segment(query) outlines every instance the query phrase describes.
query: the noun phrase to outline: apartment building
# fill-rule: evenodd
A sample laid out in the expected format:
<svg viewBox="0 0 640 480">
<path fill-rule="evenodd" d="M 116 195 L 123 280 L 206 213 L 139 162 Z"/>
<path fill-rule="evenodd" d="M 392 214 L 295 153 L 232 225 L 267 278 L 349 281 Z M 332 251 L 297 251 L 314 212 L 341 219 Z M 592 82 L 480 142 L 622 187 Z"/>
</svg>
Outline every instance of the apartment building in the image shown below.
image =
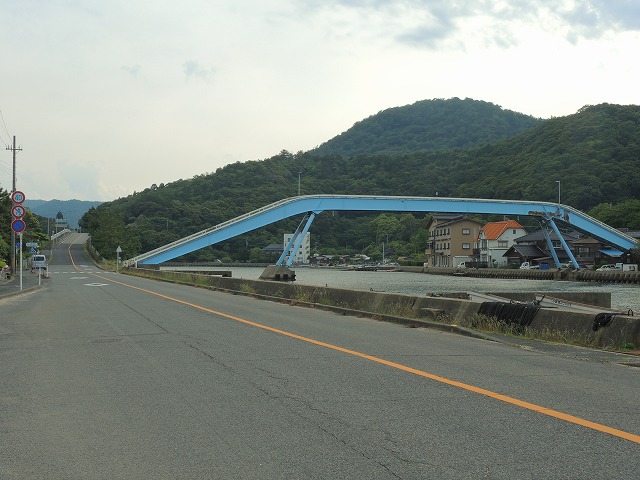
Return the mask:
<svg viewBox="0 0 640 480">
<path fill-rule="evenodd" d="M 429 233 L 429 244 L 425 253 L 427 257 L 426 266 L 454 268 L 461 262 L 471 260 L 473 255 L 475 241 L 482 226 L 480 222 L 461 214 L 439 214 L 433 215 L 427 224 L 427 229 Z"/>
</svg>

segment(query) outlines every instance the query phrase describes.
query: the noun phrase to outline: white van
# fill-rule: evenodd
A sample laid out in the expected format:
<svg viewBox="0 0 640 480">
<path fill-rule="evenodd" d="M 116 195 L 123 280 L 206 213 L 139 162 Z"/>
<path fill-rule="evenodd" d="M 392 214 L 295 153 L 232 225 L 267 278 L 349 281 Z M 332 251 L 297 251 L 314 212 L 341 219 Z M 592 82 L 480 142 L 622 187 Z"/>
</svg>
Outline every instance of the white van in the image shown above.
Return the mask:
<svg viewBox="0 0 640 480">
<path fill-rule="evenodd" d="M 36 254 L 31 257 L 32 269 L 47 269 L 46 256 L 42 254 Z"/>
</svg>

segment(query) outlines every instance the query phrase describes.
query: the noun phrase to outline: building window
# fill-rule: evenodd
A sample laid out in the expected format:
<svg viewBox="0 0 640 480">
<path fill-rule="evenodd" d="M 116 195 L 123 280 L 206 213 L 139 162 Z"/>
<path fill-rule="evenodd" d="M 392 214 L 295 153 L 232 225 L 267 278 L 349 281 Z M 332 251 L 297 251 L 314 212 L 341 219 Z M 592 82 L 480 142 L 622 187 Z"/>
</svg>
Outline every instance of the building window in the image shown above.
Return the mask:
<svg viewBox="0 0 640 480">
<path fill-rule="evenodd" d="M 462 234 L 465 235 L 470 235 L 470 229 L 468 228 L 463 228 L 462 230 Z"/>
<path fill-rule="evenodd" d="M 470 243 L 463 243 L 462 246 L 463 249 L 470 249 L 471 247 L 470 248 Z"/>
<path fill-rule="evenodd" d="M 498 247 L 501 248 L 507 248 L 508 246 L 508 241 L 500 240 L 498 242 Z"/>
</svg>

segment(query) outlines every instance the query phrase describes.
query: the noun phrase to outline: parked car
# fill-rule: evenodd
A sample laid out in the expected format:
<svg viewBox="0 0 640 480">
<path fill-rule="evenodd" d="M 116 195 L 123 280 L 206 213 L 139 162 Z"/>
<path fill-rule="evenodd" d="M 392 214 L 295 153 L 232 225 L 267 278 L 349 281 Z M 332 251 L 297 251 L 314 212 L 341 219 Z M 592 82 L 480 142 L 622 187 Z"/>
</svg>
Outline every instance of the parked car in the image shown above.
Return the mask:
<svg viewBox="0 0 640 480">
<path fill-rule="evenodd" d="M 520 266 L 519 268 L 522 269 L 538 269 L 540 268 L 539 265 L 534 265 L 530 262 L 523 262 Z"/>
<path fill-rule="evenodd" d="M 620 271 L 623 269 L 613 264 L 605 264 L 596 269 L 596 271 Z"/>
</svg>

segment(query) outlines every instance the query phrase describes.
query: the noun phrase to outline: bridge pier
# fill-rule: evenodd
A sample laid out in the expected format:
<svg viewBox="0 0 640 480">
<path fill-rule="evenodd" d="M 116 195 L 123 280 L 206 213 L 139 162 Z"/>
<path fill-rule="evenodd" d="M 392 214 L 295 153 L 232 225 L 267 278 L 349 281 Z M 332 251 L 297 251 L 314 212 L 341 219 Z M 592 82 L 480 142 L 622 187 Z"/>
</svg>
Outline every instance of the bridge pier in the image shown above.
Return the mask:
<svg viewBox="0 0 640 480">
<path fill-rule="evenodd" d="M 270 265 L 263 272 L 258 279 L 264 280 L 287 281 L 295 281 L 295 271 L 292 270 L 284 266 Z"/>
</svg>

